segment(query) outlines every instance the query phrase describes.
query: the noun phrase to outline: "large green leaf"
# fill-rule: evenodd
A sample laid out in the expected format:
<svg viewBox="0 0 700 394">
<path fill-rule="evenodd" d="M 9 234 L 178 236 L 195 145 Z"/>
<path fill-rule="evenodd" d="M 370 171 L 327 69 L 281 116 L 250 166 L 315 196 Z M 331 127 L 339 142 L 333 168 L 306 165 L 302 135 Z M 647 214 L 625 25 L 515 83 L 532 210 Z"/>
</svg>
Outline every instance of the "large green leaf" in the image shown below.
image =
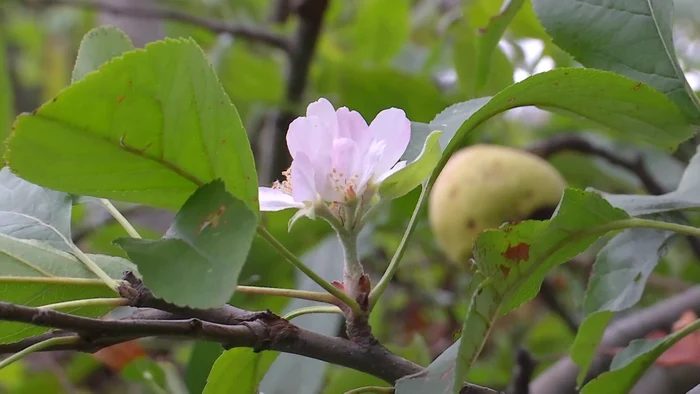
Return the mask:
<svg viewBox="0 0 700 394">
<path fill-rule="evenodd" d="M 256 352 L 252 349 L 248 348 L 235 348 L 226 351 L 217 359 L 213 366 L 204 389 L 203 394 L 228 394 L 232 393 L 241 394 L 257 394 L 259 383 L 272 363 L 278 356 L 279 352 Z"/>
<path fill-rule="evenodd" d="M 356 45 L 352 58 L 379 63 L 385 63 L 391 60 L 401 50 L 409 35 L 410 4 L 404 0 L 361 0 L 359 4 L 357 18 L 354 22 L 354 41 Z"/>
<path fill-rule="evenodd" d="M 257 214 L 257 179 L 253 159 L 248 140 L 237 113 L 222 88 L 201 49 L 191 40 L 168 40 L 147 44 L 146 49 L 133 51 L 113 60 L 62 91 L 59 95 L 33 113 L 19 116 L 9 140 L 6 157 L 10 166 L 24 179 L 54 189 L 82 195 L 89 195 L 176 209 L 200 186 L 214 179 L 221 178 L 232 195 L 242 200 Z"/>
<path fill-rule="evenodd" d="M 656 196 L 646 195 L 633 195 L 601 193 L 612 205 L 623 209 L 631 215 L 636 216 L 645 215 L 676 210 L 700 207 L 700 153 L 696 153 L 692 158 L 687 166 L 676 190 L 665 194 Z"/>
<path fill-rule="evenodd" d="M 624 349 L 614 357 L 609 371 L 602 374 L 587 384 L 582 390 L 581 394 L 595 394 L 599 393 L 614 394 L 628 394 L 636 382 L 658 357 L 684 337 L 700 328 L 700 320 L 697 320 L 684 328 L 669 335 L 662 339 L 644 339 L 634 340 Z"/>
<path fill-rule="evenodd" d="M 75 82 L 84 78 L 87 74 L 96 70 L 103 64 L 118 56 L 135 49 L 130 39 L 124 32 L 113 26 L 100 26 L 89 31 L 84 37 L 81 43 L 72 75 L 72 81 Z"/>
<path fill-rule="evenodd" d="M 629 229 L 613 238 L 599 253 L 588 286 L 584 302 L 584 311 L 586 316 L 577 333 L 571 352 L 571 357 L 579 367 L 578 384 L 581 384 L 595 355 L 596 349 L 602 338 L 607 325 L 615 313 L 632 307 L 641 299 L 647 279 L 667 250 L 667 242 L 674 233 L 655 229 Z"/>
<path fill-rule="evenodd" d="M 73 201 L 70 195 L 41 187 L 26 181 L 12 174 L 8 167 L 0 169 L 0 233 L 6 234 L 16 238 L 40 240 L 55 248 L 70 252 L 71 236 L 70 232 L 72 207 Z"/>
<path fill-rule="evenodd" d="M 553 218 L 548 221 L 528 221 L 496 230 L 487 230 L 478 237 L 474 250 L 477 271 L 473 279 L 471 301 L 462 329 L 465 334 L 461 339 L 457 361 L 455 378 L 458 383 L 464 380 L 472 364 L 480 352 L 496 319 L 532 299 L 537 293 L 542 282 L 550 269 L 583 252 L 602 235 L 614 228 L 609 226 L 615 222 L 629 217 L 624 211 L 614 208 L 597 194 L 573 189 L 567 189 Z"/>
<path fill-rule="evenodd" d="M 6 49 L 4 37 L 4 31 L 0 27 L 0 143 L 10 134 L 11 125 L 14 114 L 13 91 L 10 79 L 9 70 L 9 62 L 6 55 Z"/>
<path fill-rule="evenodd" d="M 586 118 L 610 129 L 615 135 L 633 142 L 644 142 L 670 150 L 689 138 L 692 134 L 689 126 L 676 106 L 661 93 L 643 84 L 610 72 L 586 69 L 560 68 L 532 76 L 503 90 L 492 98 L 480 98 L 450 106 L 441 113 L 431 122 L 431 126 L 444 132 L 443 139 L 452 139 L 445 151 L 452 152 L 462 146 L 463 140 L 468 133 L 485 121 L 500 113 L 513 108 L 527 106 L 536 106 L 545 109 L 561 111 Z"/>
<path fill-rule="evenodd" d="M 80 299 L 103 297 L 117 297 L 116 293 L 108 287 L 89 270 L 75 256 L 35 240 L 22 240 L 0 233 L 0 300 L 21 305 L 38 306 Z M 45 328 L 11 322 L 0 322 L 0 342 L 5 343 L 14 342 L 26 337 L 39 334 L 47 330 Z M 126 270 L 135 271 L 135 267 L 129 262 L 121 258 L 101 255 L 87 255 L 112 278 L 120 279 Z M 111 308 L 90 306 L 61 310 L 64 312 L 87 316 L 100 316 L 108 312 Z"/>
<path fill-rule="evenodd" d="M 229 301 L 235 290 L 239 276 L 256 232 L 257 224 L 257 217 L 243 202 L 232 196 L 225 190 L 223 182 L 216 180 L 197 190 L 185 204 L 176 216 L 173 223 L 161 240 L 122 238 L 114 241 L 126 251 L 131 260 L 138 266 L 145 285 L 156 295 L 172 303 L 200 308 L 208 308 L 219 307 Z"/>
<path fill-rule="evenodd" d="M 571 54 L 577 60 L 588 67 L 612 71 L 642 82 L 664 93 L 680 107 L 685 115 L 697 122 L 700 118 L 700 102 L 686 80 L 675 53 L 672 31 L 673 1 L 661 0 L 630 0 L 616 1 L 611 3 L 598 0 L 533 0 L 535 12 L 555 44 Z"/>
</svg>

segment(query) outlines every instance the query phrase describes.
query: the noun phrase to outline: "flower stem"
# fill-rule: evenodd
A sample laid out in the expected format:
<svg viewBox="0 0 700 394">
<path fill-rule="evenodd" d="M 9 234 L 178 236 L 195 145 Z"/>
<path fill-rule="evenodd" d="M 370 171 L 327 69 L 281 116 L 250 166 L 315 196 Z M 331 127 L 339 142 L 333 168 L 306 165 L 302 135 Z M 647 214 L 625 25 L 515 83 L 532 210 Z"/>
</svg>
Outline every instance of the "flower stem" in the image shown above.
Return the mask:
<svg viewBox="0 0 700 394">
<path fill-rule="evenodd" d="M 76 342 L 81 339 L 77 336 L 67 336 L 61 337 L 52 338 L 39 342 L 24 349 L 16 353 L 1 361 L 0 362 L 0 369 L 1 369 L 25 357 L 30 354 L 48 347 L 55 345 L 68 344 Z"/>
<path fill-rule="evenodd" d="M 344 251 L 344 266 L 343 281 L 345 292 L 355 299 L 360 295 L 361 289 L 358 287 L 362 276 L 364 273 L 363 267 L 359 260 L 359 257 L 357 251 L 357 234 L 345 231 L 347 232 L 339 232 L 338 236 Z"/>
<path fill-rule="evenodd" d="M 141 237 L 137 231 L 131 224 L 108 199 L 101 198 L 100 200 L 103 205 L 106 209 L 114 218 L 126 231 L 130 237 L 140 239 Z"/>
<path fill-rule="evenodd" d="M 337 298 L 330 294 L 322 292 L 306 291 L 302 290 L 251 286 L 236 286 L 236 292 L 251 294 L 256 294 L 277 296 L 315 301 L 331 304 L 334 304 Z"/>
<path fill-rule="evenodd" d="M 297 317 L 308 314 L 328 313 L 329 314 L 342 314 L 341 309 L 335 306 L 314 306 L 310 307 L 307 307 L 294 310 L 282 317 L 287 320 L 291 320 Z"/>
<path fill-rule="evenodd" d="M 427 201 L 427 197 L 432 189 L 432 184 L 428 183 L 422 190 L 409 222 L 408 226 L 404 233 L 403 237 L 384 274 L 371 292 L 369 298 L 369 310 L 371 311 L 389 284 L 399 267 L 399 264 L 408 246 L 408 242 L 416 227 L 418 222 L 418 216 L 421 210 Z"/>
<path fill-rule="evenodd" d="M 42 309 L 56 309 L 77 308 L 89 306 L 124 306 L 128 305 L 128 300 L 123 298 L 94 298 L 92 299 L 84 299 L 62 302 L 44 305 L 37 308 Z"/>
<path fill-rule="evenodd" d="M 350 307 L 355 313 L 361 313 L 361 309 L 358 303 L 341 290 L 335 287 L 317 274 L 302 262 L 263 227 L 260 224 L 257 229 L 258 234 L 280 253 L 286 260 L 301 271 L 325 290 Z"/>
</svg>

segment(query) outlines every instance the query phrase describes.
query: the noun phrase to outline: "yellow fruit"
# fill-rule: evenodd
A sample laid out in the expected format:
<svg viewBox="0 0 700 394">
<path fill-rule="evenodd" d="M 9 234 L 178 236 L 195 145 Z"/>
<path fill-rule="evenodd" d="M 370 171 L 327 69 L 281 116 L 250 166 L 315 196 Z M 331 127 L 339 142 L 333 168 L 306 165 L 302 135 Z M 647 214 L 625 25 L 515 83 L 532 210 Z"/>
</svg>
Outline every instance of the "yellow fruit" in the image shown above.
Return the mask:
<svg viewBox="0 0 700 394">
<path fill-rule="evenodd" d="M 528 152 L 510 147 L 483 144 L 467 147 L 455 153 L 445 166 L 435 183 L 429 199 L 429 221 L 438 244 L 449 258 L 457 263 L 466 263 L 472 255 L 472 247 L 478 235 L 485 229 L 496 228 L 506 222 L 524 220 L 532 217 L 537 211 L 556 207 L 566 186 L 565 180 L 547 161 Z"/>
</svg>

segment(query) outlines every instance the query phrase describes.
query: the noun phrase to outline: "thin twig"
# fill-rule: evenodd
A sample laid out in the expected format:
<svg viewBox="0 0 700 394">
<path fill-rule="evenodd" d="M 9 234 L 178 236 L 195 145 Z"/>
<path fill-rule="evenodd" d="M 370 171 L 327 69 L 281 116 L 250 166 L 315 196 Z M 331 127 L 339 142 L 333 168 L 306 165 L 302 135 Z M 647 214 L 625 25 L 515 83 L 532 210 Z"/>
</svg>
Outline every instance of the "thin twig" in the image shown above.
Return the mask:
<svg viewBox="0 0 700 394">
<path fill-rule="evenodd" d="M 537 362 L 529 352 L 523 348 L 519 348 L 516 354 L 516 364 L 514 368 L 513 379 L 508 394 L 530 394 L 530 390 L 529 386 L 535 370 Z"/>
<path fill-rule="evenodd" d="M 166 9 L 147 7 L 122 7 L 105 0 L 17 0 L 26 6 L 39 8 L 62 5 L 95 10 L 116 15 L 124 15 L 136 18 L 170 20 L 205 28 L 215 33 L 227 33 L 233 36 L 243 38 L 248 40 L 263 43 L 290 53 L 291 48 L 287 38 L 264 29 L 248 26 L 239 25 L 189 14 L 172 9 Z"/>
</svg>

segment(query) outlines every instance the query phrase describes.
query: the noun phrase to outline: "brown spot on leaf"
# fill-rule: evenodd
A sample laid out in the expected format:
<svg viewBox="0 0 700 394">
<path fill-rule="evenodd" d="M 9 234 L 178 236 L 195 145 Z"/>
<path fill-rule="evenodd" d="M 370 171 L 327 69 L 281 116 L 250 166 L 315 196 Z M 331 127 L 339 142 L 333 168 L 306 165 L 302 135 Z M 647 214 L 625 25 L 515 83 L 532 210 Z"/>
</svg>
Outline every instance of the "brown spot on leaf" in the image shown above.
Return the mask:
<svg viewBox="0 0 700 394">
<path fill-rule="evenodd" d="M 504 265 L 500 265 L 499 267 L 501 271 L 502 272 L 504 277 L 507 277 L 509 273 L 510 270 L 511 269 Z"/>
<path fill-rule="evenodd" d="M 125 98 L 125 96 L 122 96 L 117 99 L 117 103 L 121 103 Z"/>
<path fill-rule="evenodd" d="M 641 82 L 637 83 L 633 88 L 633 90 L 635 90 L 636 91 L 640 89 L 642 84 Z"/>
<path fill-rule="evenodd" d="M 469 218 L 466 223 L 467 228 L 473 230 L 476 226 L 476 222 L 473 218 Z"/>
<path fill-rule="evenodd" d="M 525 261 L 529 259 L 529 251 L 530 245 L 522 242 L 514 246 L 509 246 L 506 251 L 502 253 L 503 257 L 509 260 L 516 262 Z"/>
<path fill-rule="evenodd" d="M 553 85 L 555 86 L 559 86 L 559 83 L 558 82 L 554 82 Z"/>
<path fill-rule="evenodd" d="M 221 139 L 221 144 L 224 145 L 225 145 L 227 141 L 224 139 L 222 141 Z"/>
<path fill-rule="evenodd" d="M 132 86 L 132 81 L 129 81 L 127 82 L 128 86 Z"/>
<path fill-rule="evenodd" d="M 202 222 L 199 227 L 198 231 L 198 235 L 206 228 L 210 226 L 214 228 L 217 228 L 223 214 L 227 208 L 225 205 L 220 205 L 220 207 L 212 214 L 202 219 Z"/>
<path fill-rule="evenodd" d="M 513 98 L 509 98 L 507 101 L 509 102 L 507 103 L 511 103 L 515 101 L 517 99 Z"/>
</svg>

